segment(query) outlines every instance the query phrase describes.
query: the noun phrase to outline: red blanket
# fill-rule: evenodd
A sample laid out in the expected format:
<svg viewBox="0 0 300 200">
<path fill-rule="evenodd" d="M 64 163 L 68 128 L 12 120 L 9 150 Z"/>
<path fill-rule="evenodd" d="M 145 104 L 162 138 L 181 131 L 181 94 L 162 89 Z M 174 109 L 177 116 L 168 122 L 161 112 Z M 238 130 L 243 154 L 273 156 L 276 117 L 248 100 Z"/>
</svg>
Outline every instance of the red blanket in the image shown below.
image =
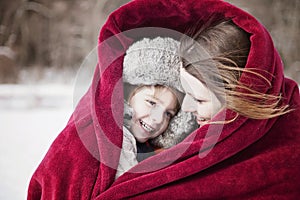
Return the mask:
<svg viewBox="0 0 300 200">
<path fill-rule="evenodd" d="M 299 109 L 300 103 L 299 90 L 295 82 L 284 77 L 283 72 L 283 65 L 279 55 L 275 48 L 268 32 L 255 18 L 243 11 L 223 1 L 211 0 L 134 0 L 111 14 L 101 31 L 99 38 L 98 56 L 99 60 L 92 84 L 89 90 L 79 103 L 66 127 L 56 139 L 31 179 L 28 192 L 28 199 L 120 199 L 124 198 L 149 199 L 281 199 L 300 199 L 300 114 Z M 268 94 L 282 94 L 285 100 L 295 111 L 285 115 L 267 120 L 254 120 L 240 116 L 233 122 L 224 126 L 218 125 L 205 126 L 195 131 L 181 143 L 165 151 L 143 161 L 115 181 L 114 179 L 119 158 L 122 141 L 123 90 L 121 82 L 123 54 L 130 43 L 139 36 L 118 33 L 140 27 L 160 27 L 182 32 L 189 26 L 196 23 L 200 24 L 212 18 L 216 20 L 223 18 L 230 18 L 236 24 L 251 34 L 251 49 L 246 67 L 266 70 L 271 74 L 263 74 L 272 82 L 271 86 L 262 86 L 258 80 L 242 77 L 240 82 L 252 83 L 252 88 Z M 225 116 L 230 120 L 234 115 L 233 111 L 223 110 L 216 118 Z M 214 134 L 222 129 L 221 134 Z M 113 40 L 109 38 L 115 36 Z"/>
</svg>

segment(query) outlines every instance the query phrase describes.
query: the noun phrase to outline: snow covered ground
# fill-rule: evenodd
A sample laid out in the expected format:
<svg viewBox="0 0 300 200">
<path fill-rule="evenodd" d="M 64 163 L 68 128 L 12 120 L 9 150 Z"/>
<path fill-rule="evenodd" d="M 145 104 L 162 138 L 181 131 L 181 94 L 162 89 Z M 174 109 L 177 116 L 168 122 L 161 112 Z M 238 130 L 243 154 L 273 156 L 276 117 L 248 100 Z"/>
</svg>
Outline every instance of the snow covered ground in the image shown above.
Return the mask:
<svg viewBox="0 0 300 200">
<path fill-rule="evenodd" d="M 26 199 L 28 184 L 33 173 L 42 159 L 50 145 L 56 137 L 65 126 L 73 110 L 73 85 L 69 84 L 47 84 L 43 85 L 0 85 L 0 153 L 1 157 L 0 164 L 0 199 L 6 200 L 10 200 Z"/>
</svg>

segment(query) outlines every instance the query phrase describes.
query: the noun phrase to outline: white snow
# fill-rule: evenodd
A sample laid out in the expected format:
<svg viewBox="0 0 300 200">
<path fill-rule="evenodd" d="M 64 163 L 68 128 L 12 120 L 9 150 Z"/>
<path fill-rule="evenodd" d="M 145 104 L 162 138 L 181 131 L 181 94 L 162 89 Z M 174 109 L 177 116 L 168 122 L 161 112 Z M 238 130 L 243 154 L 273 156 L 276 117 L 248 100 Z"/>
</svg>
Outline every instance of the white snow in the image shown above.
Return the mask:
<svg viewBox="0 0 300 200">
<path fill-rule="evenodd" d="M 60 132 L 65 126 L 72 113 L 73 107 L 73 86 L 64 84 L 46 84 L 44 85 L 0 85 L 0 130 L 1 128 L 0 139 L 1 143 L 0 148 L 0 153 L 1 157 L 0 164 L 0 199 L 10 200 L 26 199 L 28 186 L 31 176 L 44 156 L 53 141 Z"/>
</svg>

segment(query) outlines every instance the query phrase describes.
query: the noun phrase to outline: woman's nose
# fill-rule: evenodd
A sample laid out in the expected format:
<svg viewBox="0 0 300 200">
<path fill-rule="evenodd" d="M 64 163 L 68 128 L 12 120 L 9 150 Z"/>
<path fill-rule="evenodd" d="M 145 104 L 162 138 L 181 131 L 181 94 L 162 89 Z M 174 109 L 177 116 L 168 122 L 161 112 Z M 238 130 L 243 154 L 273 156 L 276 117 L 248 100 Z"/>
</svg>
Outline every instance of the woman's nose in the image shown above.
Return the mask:
<svg viewBox="0 0 300 200">
<path fill-rule="evenodd" d="M 190 96 L 186 95 L 185 96 L 182 103 L 182 110 L 186 112 L 195 112 L 197 110 L 196 107 L 196 103 Z"/>
<path fill-rule="evenodd" d="M 158 124 L 162 123 L 164 115 L 164 111 L 162 107 L 161 109 L 158 105 L 157 107 L 153 108 L 150 113 L 150 118 L 154 123 Z"/>
</svg>

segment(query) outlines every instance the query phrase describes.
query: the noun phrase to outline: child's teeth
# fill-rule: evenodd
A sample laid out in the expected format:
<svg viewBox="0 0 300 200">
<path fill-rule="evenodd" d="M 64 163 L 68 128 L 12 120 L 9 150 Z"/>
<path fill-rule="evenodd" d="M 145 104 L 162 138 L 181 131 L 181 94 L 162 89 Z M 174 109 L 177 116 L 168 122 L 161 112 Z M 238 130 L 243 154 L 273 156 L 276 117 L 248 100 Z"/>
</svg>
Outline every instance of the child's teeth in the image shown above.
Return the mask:
<svg viewBox="0 0 300 200">
<path fill-rule="evenodd" d="M 140 121 L 142 125 L 148 132 L 152 132 L 154 130 L 142 121 Z"/>
</svg>

